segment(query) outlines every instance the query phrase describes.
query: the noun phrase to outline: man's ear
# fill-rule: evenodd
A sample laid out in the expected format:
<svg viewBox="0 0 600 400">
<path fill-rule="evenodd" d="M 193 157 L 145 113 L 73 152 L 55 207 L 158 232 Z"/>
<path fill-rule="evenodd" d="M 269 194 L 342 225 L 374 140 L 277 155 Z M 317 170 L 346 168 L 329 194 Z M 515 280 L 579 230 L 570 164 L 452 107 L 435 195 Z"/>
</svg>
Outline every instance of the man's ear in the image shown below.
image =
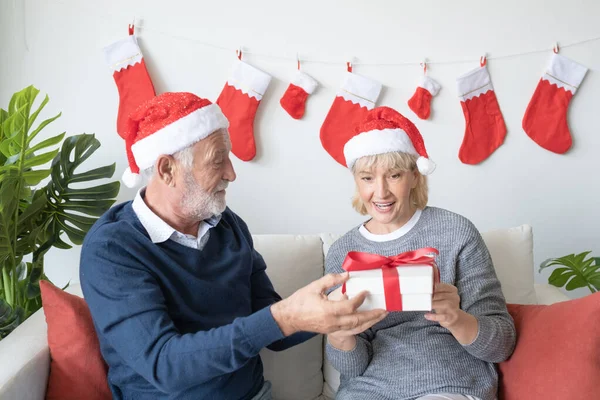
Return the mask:
<svg viewBox="0 0 600 400">
<path fill-rule="evenodd" d="M 164 183 L 169 186 L 174 187 L 176 183 L 175 177 L 176 175 L 177 165 L 173 156 L 169 155 L 160 155 L 155 164 L 155 169 L 157 178 Z"/>
</svg>

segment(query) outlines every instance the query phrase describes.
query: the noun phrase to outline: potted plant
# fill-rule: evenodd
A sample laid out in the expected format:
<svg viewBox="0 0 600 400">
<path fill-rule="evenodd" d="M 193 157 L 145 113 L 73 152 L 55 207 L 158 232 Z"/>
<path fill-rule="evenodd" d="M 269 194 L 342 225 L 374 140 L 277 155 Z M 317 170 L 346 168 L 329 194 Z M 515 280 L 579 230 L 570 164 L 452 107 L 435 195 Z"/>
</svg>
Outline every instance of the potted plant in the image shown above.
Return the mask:
<svg viewBox="0 0 600 400">
<path fill-rule="evenodd" d="M 551 258 L 543 262 L 540 266 L 539 272 L 546 268 L 554 266 L 560 266 L 553 271 L 548 280 L 549 283 L 559 288 L 564 286 L 566 290 L 570 291 L 576 289 L 586 287 L 593 293 L 600 291 L 600 257 L 587 257 L 592 251 L 588 251 L 578 254 L 572 254 L 557 258 Z"/>
<path fill-rule="evenodd" d="M 36 139 L 38 134 L 62 114 L 57 115 L 42 122 L 34 129 L 34 122 L 49 100 L 47 95 L 34 112 L 33 105 L 40 90 L 30 86 L 13 95 L 6 110 L 0 108 L 0 340 L 41 307 L 39 280 L 47 278 L 44 272 L 44 255 L 51 248 L 69 249 L 74 245 L 81 245 L 87 232 L 94 223 L 115 201 L 120 188 L 119 181 L 92 186 L 80 184 L 113 177 L 115 164 L 84 171 L 78 169 L 101 145 L 93 134 L 82 134 L 66 137 L 64 132 L 41 141 Z"/>
</svg>

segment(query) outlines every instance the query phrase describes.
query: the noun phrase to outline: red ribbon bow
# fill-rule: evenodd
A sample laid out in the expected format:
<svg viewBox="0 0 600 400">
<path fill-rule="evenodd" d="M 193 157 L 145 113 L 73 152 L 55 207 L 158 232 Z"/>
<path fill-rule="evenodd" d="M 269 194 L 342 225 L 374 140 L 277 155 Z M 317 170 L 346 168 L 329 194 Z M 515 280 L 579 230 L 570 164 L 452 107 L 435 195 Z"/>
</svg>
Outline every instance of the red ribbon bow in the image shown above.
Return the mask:
<svg viewBox="0 0 600 400">
<path fill-rule="evenodd" d="M 395 256 L 387 257 L 376 254 L 352 251 L 348 253 L 341 268 L 349 272 L 381 269 L 383 275 L 386 304 L 387 311 L 402 311 L 402 297 L 400 291 L 400 279 L 396 267 L 408 266 L 418 264 L 430 265 L 434 270 L 434 284 L 440 281 L 439 273 L 434 258 L 431 254 L 438 255 L 439 251 L 434 248 L 423 248 L 416 250 L 399 254 Z M 346 293 L 346 286 L 344 282 L 342 289 L 342 293 Z"/>
</svg>

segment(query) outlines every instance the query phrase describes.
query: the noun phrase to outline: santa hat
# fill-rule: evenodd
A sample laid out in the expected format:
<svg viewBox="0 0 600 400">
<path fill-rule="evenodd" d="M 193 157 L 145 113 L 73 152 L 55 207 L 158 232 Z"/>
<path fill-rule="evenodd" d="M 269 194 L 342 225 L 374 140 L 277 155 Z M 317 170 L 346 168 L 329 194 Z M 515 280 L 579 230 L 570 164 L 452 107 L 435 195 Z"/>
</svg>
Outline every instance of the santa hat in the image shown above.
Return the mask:
<svg viewBox="0 0 600 400">
<path fill-rule="evenodd" d="M 129 117 L 125 131 L 125 136 L 127 155 L 129 166 L 124 173 L 122 179 L 126 186 L 133 187 L 138 184 L 140 180 L 139 171 L 153 166 L 160 155 L 171 155 L 205 138 L 220 129 L 225 129 L 229 128 L 229 123 L 218 105 L 214 104 L 191 93 L 183 92 L 176 93 L 164 93 L 153 98 L 140 105 Z"/>
<path fill-rule="evenodd" d="M 351 168 L 358 159 L 362 157 L 394 152 L 401 152 L 418 156 L 417 163 L 417 168 L 422 175 L 429 175 L 435 170 L 435 163 L 429 159 L 422 136 L 414 124 L 405 117 L 390 107 L 378 107 L 369 111 L 364 120 L 355 128 L 355 135 L 344 144 L 344 154 L 347 167 Z"/>
</svg>

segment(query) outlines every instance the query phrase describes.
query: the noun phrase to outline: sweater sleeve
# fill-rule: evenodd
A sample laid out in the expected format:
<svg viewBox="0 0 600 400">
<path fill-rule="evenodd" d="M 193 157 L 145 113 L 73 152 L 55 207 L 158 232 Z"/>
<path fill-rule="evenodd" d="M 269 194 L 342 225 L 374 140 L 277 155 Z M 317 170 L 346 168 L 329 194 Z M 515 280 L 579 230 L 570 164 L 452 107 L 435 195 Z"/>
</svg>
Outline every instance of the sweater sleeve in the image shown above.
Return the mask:
<svg viewBox="0 0 600 400">
<path fill-rule="evenodd" d="M 183 390 L 214 378 L 237 370 L 258 354 L 263 347 L 283 338 L 283 334 L 276 323 L 268 306 L 246 317 L 237 318 L 230 324 L 204 331 L 183 334 L 179 333 L 169 315 L 159 282 L 155 277 L 139 260 L 135 259 L 123 244 L 104 236 L 98 239 L 87 242 L 82 249 L 80 278 L 84 295 L 91 312 L 97 332 L 129 366 L 159 390 L 168 393 Z"/>
<path fill-rule="evenodd" d="M 489 252 L 479 232 L 471 225 L 469 229 L 468 240 L 458 255 L 456 286 L 461 299 L 461 308 L 466 312 L 476 317 L 478 324 L 478 333 L 475 340 L 471 343 L 462 347 L 475 357 L 487 362 L 497 363 L 505 360 L 512 354 L 516 341 L 516 333 L 513 320 L 507 310 L 505 299 L 502 292 L 500 283 L 496 275 Z"/>
<path fill-rule="evenodd" d="M 345 378 L 351 378 L 362 375 L 367 368 L 373 356 L 371 341 L 373 337 L 372 329 L 370 329 L 356 336 L 356 345 L 353 350 L 347 351 L 341 350 L 336 348 L 326 341 L 326 356 L 337 371 Z M 325 273 L 343 273 L 342 265 L 347 253 L 340 248 L 339 244 L 334 243 L 331 247 L 325 260 Z M 332 287 L 331 291 L 337 289 Z"/>
</svg>

